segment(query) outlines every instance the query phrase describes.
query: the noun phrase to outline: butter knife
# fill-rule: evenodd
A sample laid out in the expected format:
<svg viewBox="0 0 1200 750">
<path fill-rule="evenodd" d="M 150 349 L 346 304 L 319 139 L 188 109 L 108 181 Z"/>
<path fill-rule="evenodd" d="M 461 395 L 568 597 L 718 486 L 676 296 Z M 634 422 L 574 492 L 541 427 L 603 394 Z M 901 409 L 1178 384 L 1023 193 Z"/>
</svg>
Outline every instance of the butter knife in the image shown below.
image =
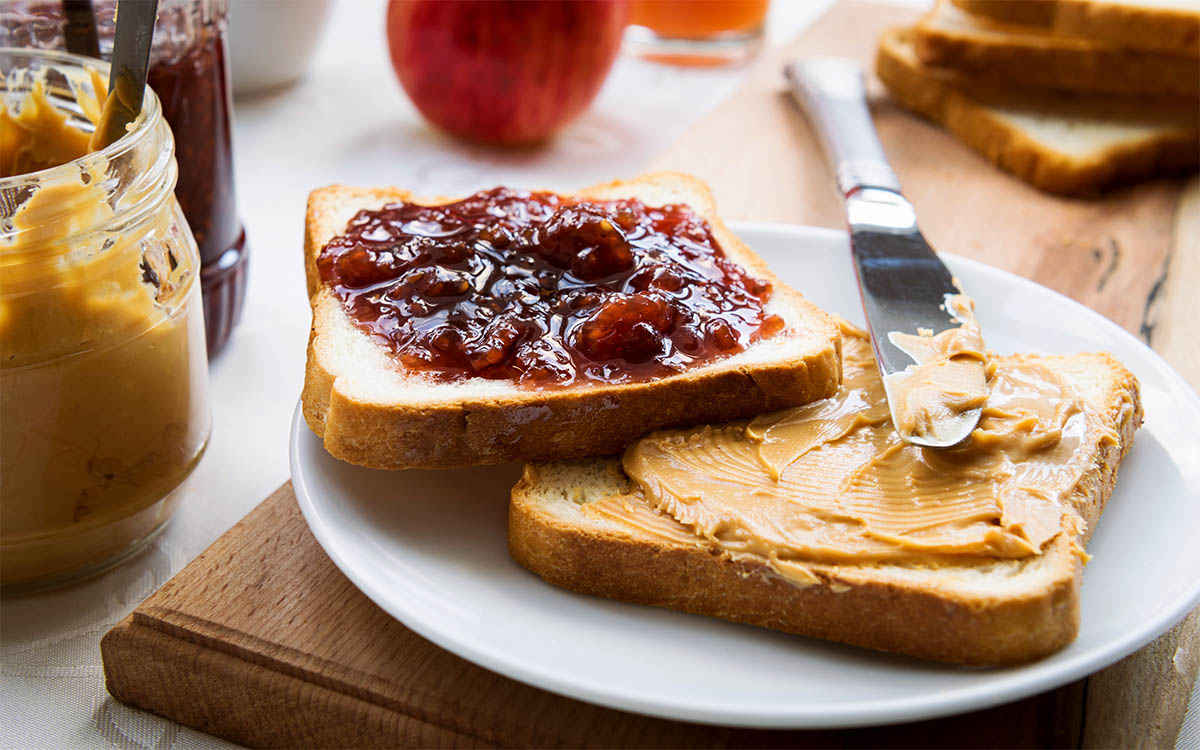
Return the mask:
<svg viewBox="0 0 1200 750">
<path fill-rule="evenodd" d="M 972 314 L 970 302 L 918 229 L 914 208 L 901 194 L 901 187 L 884 154 L 868 110 L 862 68 L 852 60 L 837 58 L 795 60 L 784 67 L 791 92 L 818 135 L 845 203 L 856 275 L 871 341 L 897 433 L 908 443 L 930 447 L 948 447 L 963 441 L 977 425 L 986 393 L 982 340 Z M 959 336 L 974 336 L 974 344 L 955 354 L 950 382 L 941 373 L 930 379 L 921 368 L 931 357 L 922 343 Z M 943 403 L 920 419 L 914 418 L 912 389 L 916 380 Z M 959 391 L 965 380 L 975 391 L 965 400 Z"/>
<path fill-rule="evenodd" d="M 116 25 L 108 86 L 108 97 L 90 144 L 92 151 L 104 148 L 126 134 L 128 125 L 134 121 L 141 112 L 147 78 L 158 0 L 118 0 L 116 8 Z"/>
</svg>

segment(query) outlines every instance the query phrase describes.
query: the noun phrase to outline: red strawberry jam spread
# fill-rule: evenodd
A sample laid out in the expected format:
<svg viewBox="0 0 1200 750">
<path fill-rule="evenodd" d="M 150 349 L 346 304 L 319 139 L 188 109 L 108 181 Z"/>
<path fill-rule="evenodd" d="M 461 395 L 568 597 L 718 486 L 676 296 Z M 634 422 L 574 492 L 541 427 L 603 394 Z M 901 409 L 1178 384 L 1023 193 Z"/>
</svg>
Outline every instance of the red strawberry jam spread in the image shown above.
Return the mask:
<svg viewBox="0 0 1200 750">
<path fill-rule="evenodd" d="M 707 222 L 685 205 L 650 207 L 635 199 L 594 201 L 496 188 L 453 203 L 431 206 L 400 202 L 356 213 L 343 234 L 329 241 L 317 259 L 318 272 L 359 327 L 385 341 L 406 369 L 421 370 L 442 381 L 473 377 L 511 380 L 531 386 L 560 386 L 580 382 L 619 383 L 651 380 L 740 352 L 756 340 L 772 336 L 784 327 L 782 319 L 763 310 L 772 288 L 726 259 Z"/>
</svg>

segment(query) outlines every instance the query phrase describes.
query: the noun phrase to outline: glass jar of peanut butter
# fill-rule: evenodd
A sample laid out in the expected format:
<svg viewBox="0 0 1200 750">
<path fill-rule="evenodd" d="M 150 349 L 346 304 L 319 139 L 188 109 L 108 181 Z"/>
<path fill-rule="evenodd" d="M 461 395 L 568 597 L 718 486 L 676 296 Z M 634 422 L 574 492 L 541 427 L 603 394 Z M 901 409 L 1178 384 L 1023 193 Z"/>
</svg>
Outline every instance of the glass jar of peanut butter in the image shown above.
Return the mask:
<svg viewBox="0 0 1200 750">
<path fill-rule="evenodd" d="M 147 89 L 141 115 L 118 141 L 98 151 L 88 142 L 105 100 L 107 63 L 55 51 L 0 49 L 0 392 L 0 582 L 5 592 L 58 584 L 101 571 L 139 550 L 161 529 L 177 507 L 189 475 L 201 457 L 210 432 L 204 322 L 198 286 L 200 264 L 196 243 L 174 195 L 177 173 L 173 140 L 156 95 Z"/>
</svg>

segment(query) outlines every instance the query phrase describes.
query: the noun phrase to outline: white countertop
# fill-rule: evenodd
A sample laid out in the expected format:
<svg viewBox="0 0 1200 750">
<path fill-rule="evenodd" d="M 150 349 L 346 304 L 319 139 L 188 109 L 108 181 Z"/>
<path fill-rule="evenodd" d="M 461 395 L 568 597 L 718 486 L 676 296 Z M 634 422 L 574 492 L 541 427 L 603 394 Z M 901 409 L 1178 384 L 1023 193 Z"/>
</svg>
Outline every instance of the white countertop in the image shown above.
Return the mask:
<svg viewBox="0 0 1200 750">
<path fill-rule="evenodd" d="M 236 102 L 234 143 L 238 201 L 250 244 L 249 288 L 242 320 L 226 350 L 210 364 L 213 436 L 179 513 L 150 549 L 101 577 L 65 590 L 3 601 L 0 656 L 0 747 L 148 748 L 208 748 L 229 744 L 113 701 L 104 690 L 98 642 L 102 634 L 288 478 L 287 432 L 302 384 L 309 317 L 301 259 L 305 199 L 310 189 L 330 183 L 412 186 L 421 193 L 455 195 L 498 184 L 567 190 L 634 174 L 739 85 L 747 66 L 687 70 L 621 57 L 593 106 L 545 150 L 499 152 L 455 142 L 425 126 L 405 97 L 390 69 L 383 32 L 384 0 L 338 0 L 308 76 L 292 88 Z M 793 38 L 834 0 L 775 0 L 768 25 L 769 46 Z M 1200 717 L 1194 697 L 1180 747 L 1198 747 Z"/>
</svg>

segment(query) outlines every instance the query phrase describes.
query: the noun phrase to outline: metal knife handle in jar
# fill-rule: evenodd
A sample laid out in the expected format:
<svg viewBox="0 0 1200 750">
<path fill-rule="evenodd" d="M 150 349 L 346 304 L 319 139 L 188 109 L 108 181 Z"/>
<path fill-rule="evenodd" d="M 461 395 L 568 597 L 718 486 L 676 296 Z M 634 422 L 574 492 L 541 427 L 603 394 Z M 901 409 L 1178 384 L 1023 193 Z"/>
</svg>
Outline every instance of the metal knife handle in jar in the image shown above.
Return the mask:
<svg viewBox="0 0 1200 750">
<path fill-rule="evenodd" d="M 811 58 L 792 62 L 784 67 L 791 93 L 817 132 L 844 198 L 860 188 L 877 188 L 900 193 L 900 184 L 889 164 L 876 134 L 866 102 L 866 94 L 862 68 L 854 61 L 842 58 Z"/>
</svg>

